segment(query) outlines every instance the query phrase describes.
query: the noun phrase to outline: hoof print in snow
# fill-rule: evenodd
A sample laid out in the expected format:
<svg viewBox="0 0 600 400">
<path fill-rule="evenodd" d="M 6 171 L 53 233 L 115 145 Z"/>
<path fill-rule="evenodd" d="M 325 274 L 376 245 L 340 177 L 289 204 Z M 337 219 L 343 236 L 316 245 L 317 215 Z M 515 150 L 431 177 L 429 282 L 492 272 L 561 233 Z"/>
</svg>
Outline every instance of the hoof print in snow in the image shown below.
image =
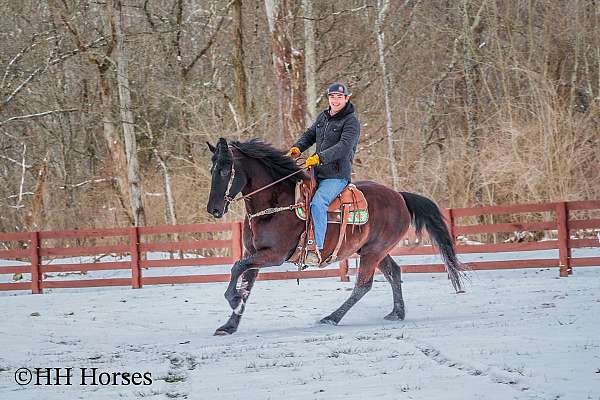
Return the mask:
<svg viewBox="0 0 600 400">
<path fill-rule="evenodd" d="M 167 375 L 161 379 L 163 380 L 167 383 L 174 383 L 183 382 L 187 380 L 186 376 L 172 371 L 169 371 Z"/>
</svg>

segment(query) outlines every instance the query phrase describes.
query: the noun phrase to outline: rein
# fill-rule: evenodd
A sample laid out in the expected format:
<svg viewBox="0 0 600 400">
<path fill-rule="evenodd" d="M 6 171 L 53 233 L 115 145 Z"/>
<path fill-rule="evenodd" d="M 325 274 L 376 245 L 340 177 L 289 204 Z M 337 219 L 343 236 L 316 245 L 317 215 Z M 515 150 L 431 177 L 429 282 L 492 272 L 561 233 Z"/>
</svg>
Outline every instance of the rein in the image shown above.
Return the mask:
<svg viewBox="0 0 600 400">
<path fill-rule="evenodd" d="M 228 182 L 226 193 L 224 197 L 227 203 L 232 203 L 243 199 L 247 199 L 257 193 L 273 186 L 303 171 L 306 168 L 302 168 L 271 183 L 257 189 L 247 194 L 237 198 L 235 198 L 230 195 L 230 191 L 235 177 L 235 170 L 234 163 L 232 163 L 232 168 L 230 178 Z M 249 221 L 256 217 L 275 213 L 290 210 L 290 211 L 304 206 L 304 203 L 296 203 L 291 205 L 282 207 L 269 208 L 253 214 L 248 214 Z"/>
<path fill-rule="evenodd" d="M 235 173 L 234 167 L 232 165 L 232 173 L 229 180 L 227 193 L 225 197 L 228 202 L 232 202 L 237 201 L 248 198 L 255 194 L 287 179 L 303 171 L 305 169 L 301 169 L 290 174 L 273 182 L 255 190 L 247 194 L 237 198 L 233 198 L 229 195 L 229 191 L 231 188 Z"/>
</svg>

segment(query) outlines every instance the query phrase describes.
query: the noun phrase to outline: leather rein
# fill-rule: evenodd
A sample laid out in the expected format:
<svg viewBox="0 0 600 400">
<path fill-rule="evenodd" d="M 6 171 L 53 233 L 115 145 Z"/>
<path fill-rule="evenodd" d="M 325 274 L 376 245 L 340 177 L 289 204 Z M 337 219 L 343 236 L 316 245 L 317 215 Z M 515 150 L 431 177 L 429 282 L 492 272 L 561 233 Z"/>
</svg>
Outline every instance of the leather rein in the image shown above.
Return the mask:
<svg viewBox="0 0 600 400">
<path fill-rule="evenodd" d="M 257 189 L 245 195 L 235 198 L 237 194 L 233 196 L 229 194 L 235 178 L 235 163 L 232 162 L 232 167 L 230 176 L 227 187 L 227 190 L 224 198 L 227 203 L 232 203 L 243 199 L 247 199 L 257 193 L 273 186 L 303 171 L 306 168 L 302 168 L 271 183 Z M 304 203 L 296 203 L 288 206 L 269 208 L 266 209 L 253 214 L 248 213 L 249 220 L 255 217 L 266 215 L 288 210 L 293 210 L 304 206 Z"/>
</svg>

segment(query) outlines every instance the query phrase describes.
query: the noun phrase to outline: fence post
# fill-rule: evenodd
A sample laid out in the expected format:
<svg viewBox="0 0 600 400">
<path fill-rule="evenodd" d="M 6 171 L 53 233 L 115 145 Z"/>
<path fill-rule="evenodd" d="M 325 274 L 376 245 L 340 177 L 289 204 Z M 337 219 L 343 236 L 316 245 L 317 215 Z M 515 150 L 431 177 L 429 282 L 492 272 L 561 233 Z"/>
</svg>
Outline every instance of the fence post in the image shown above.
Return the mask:
<svg viewBox="0 0 600 400">
<path fill-rule="evenodd" d="M 559 277 L 566 277 L 572 273 L 570 263 L 569 233 L 569 216 L 566 202 L 556 203 L 556 217 L 558 234 L 559 252 Z"/>
<path fill-rule="evenodd" d="M 348 259 L 345 259 L 341 261 L 340 260 L 339 267 L 340 278 L 342 282 L 349 282 L 350 280 L 348 273 L 349 268 L 349 264 Z"/>
<path fill-rule="evenodd" d="M 449 233 L 452 239 L 452 243 L 456 246 L 455 228 L 455 224 L 453 210 L 450 208 L 446 208 L 448 209 L 443 209 L 443 214 L 446 220 Z"/>
<path fill-rule="evenodd" d="M 137 289 L 142 287 L 142 275 L 140 265 L 140 248 L 139 244 L 140 241 L 139 228 L 136 226 L 129 228 L 129 240 L 131 261 L 132 279 L 132 288 Z"/>
<path fill-rule="evenodd" d="M 40 269 L 40 248 L 39 232 L 30 232 L 31 268 L 31 285 L 33 294 L 41 294 L 43 291 L 41 285 L 42 277 Z"/>
<path fill-rule="evenodd" d="M 241 259 L 243 255 L 243 222 L 234 222 L 231 224 L 232 234 L 232 253 L 233 263 Z"/>
</svg>

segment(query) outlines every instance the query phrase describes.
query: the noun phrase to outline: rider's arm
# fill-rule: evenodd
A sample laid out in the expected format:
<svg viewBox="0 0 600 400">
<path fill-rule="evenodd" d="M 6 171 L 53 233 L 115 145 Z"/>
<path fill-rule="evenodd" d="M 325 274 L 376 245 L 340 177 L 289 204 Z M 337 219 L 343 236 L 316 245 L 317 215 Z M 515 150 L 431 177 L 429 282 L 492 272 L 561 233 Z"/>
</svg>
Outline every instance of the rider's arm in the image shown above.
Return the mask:
<svg viewBox="0 0 600 400">
<path fill-rule="evenodd" d="M 342 133 L 339 142 L 328 148 L 319 152 L 319 159 L 321 164 L 327 164 L 337 160 L 347 158 L 354 149 L 358 142 L 360 134 L 360 126 L 358 120 L 355 118 L 351 118 L 346 121 L 343 127 Z"/>
<path fill-rule="evenodd" d="M 316 132 L 317 120 L 312 125 L 312 126 L 307 129 L 296 143 L 291 147 L 298 147 L 302 153 L 316 142 Z"/>
</svg>

